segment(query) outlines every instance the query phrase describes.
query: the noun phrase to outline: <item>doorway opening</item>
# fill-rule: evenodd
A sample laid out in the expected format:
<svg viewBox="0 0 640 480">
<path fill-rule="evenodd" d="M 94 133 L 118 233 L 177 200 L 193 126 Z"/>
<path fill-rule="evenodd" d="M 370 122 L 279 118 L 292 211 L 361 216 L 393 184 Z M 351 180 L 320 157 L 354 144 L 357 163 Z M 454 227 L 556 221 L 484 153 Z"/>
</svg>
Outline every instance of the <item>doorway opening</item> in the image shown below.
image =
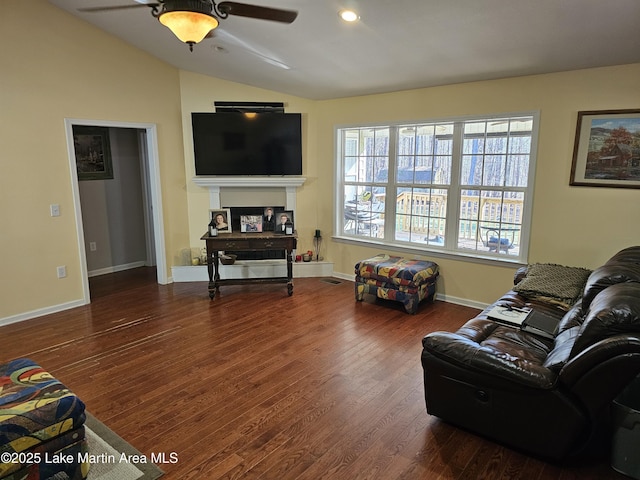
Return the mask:
<svg viewBox="0 0 640 480">
<path fill-rule="evenodd" d="M 86 305 L 91 299 L 89 276 L 99 275 L 137 266 L 156 266 L 156 281 L 161 284 L 168 283 L 164 242 L 164 236 L 157 142 L 157 130 L 155 124 L 144 124 L 72 119 L 66 119 L 65 124 L 68 147 L 75 216 L 78 238 L 78 247 L 83 289 L 83 301 Z M 106 231 L 104 226 L 96 228 L 95 225 L 84 224 L 92 218 L 83 214 L 83 197 L 90 198 L 92 194 L 86 195 L 88 191 L 97 190 L 112 198 L 118 209 L 126 209 L 131 201 L 125 198 L 122 189 L 131 188 L 124 182 L 107 186 L 94 184 L 95 188 L 90 188 L 87 181 L 80 185 L 78 179 L 73 126 L 107 127 L 117 137 L 130 138 L 129 144 L 135 143 L 138 151 L 139 161 L 136 165 L 140 191 L 136 195 L 140 195 L 141 209 L 140 213 L 143 226 L 139 225 L 134 227 L 145 230 L 138 235 L 145 244 L 140 247 L 145 253 L 146 258 L 138 265 L 117 260 L 123 258 L 119 249 L 117 235 L 109 234 L 109 228 L 127 233 L 127 220 L 115 217 L 111 220 L 105 220 L 107 224 Z M 99 249 L 99 241 L 104 251 L 119 257 L 115 259 L 116 267 L 110 266 L 101 269 L 95 266 L 90 270 L 88 266 L 87 249 L 92 254 L 97 253 Z M 85 237 L 86 230 L 91 232 L 92 238 Z M 115 238 L 114 245 L 109 245 L 110 237 Z M 136 177 L 135 172 L 130 170 L 133 175 L 124 175 L 124 177 Z M 130 139 L 132 135 L 137 138 L 137 143 Z M 114 166 L 114 176 L 120 167 Z M 129 155 L 133 154 L 129 145 Z M 103 216 L 110 217 L 108 212 Z M 109 259 L 102 259 L 108 263 Z"/>
</svg>

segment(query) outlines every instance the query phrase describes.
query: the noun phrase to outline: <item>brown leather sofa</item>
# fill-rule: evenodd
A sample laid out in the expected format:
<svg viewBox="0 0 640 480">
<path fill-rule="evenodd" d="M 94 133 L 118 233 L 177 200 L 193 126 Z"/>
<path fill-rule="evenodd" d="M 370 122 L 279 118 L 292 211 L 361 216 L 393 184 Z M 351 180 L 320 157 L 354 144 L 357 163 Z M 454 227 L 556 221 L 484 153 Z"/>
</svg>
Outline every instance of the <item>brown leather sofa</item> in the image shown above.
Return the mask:
<svg viewBox="0 0 640 480">
<path fill-rule="evenodd" d="M 602 439 L 606 439 L 611 401 L 640 373 L 640 245 L 620 251 L 602 266 L 590 273 L 573 306 L 561 308 L 547 296 L 520 289 L 532 267 L 518 270 L 514 280 L 514 288 L 454 333 L 434 331 L 423 339 L 422 361 L 427 412 L 449 422 L 516 449 L 544 458 L 558 460 L 592 451 L 594 445 L 602 446 Z M 560 319 L 558 332 L 554 339 L 548 339 L 494 322 L 486 314 L 495 304 L 539 309 Z"/>
</svg>

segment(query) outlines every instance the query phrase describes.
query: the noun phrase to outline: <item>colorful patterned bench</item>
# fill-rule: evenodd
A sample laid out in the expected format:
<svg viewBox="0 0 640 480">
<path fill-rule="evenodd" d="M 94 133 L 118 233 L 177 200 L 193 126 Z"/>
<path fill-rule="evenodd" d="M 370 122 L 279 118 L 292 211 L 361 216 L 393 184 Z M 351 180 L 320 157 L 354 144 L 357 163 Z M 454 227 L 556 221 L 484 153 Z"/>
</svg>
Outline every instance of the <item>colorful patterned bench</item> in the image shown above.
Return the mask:
<svg viewBox="0 0 640 480">
<path fill-rule="evenodd" d="M 358 262 L 355 266 L 355 296 L 357 301 L 362 301 L 365 293 L 372 294 L 382 299 L 393 300 L 402 302 L 406 311 L 412 314 L 416 314 L 419 302 L 426 298 L 432 302 L 435 295 L 437 278 L 439 274 L 439 268 L 437 264 L 431 261 L 415 260 L 384 254 L 379 254 L 371 258 Z"/>
<path fill-rule="evenodd" d="M 84 432 L 85 406 L 81 400 L 61 383 L 33 361 L 28 359 L 16 359 L 0 366 L 0 454 L 2 458 L 0 462 L 0 480 L 31 480 L 50 479 L 81 480 L 88 476 L 89 464 L 82 461 L 88 451 Z"/>
</svg>

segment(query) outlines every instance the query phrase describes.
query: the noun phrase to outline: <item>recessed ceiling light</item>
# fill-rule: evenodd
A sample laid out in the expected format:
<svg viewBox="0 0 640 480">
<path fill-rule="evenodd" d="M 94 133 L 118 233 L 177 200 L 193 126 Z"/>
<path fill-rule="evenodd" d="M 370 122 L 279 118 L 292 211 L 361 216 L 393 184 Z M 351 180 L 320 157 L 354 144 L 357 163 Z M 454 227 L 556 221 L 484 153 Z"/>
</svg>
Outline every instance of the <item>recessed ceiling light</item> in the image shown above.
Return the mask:
<svg viewBox="0 0 640 480">
<path fill-rule="evenodd" d="M 351 10 L 342 10 L 338 13 L 342 19 L 347 22 L 353 22 L 357 21 L 360 17 L 359 16 L 355 11 Z"/>
</svg>

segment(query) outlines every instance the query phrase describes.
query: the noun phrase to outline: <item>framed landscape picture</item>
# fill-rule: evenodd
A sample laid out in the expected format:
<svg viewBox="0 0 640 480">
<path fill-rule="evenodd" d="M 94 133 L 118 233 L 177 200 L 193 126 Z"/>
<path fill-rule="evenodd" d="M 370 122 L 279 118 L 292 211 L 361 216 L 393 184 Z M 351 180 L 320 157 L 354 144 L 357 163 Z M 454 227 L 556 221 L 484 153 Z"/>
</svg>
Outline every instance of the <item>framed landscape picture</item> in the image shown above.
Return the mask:
<svg viewBox="0 0 640 480">
<path fill-rule="evenodd" d="M 586 111 L 578 112 L 578 117 L 571 173 L 570 185 L 627 188 L 640 188 L 640 110 Z"/>
<path fill-rule="evenodd" d="M 101 127 L 74 125 L 73 130 L 74 151 L 75 153 L 78 180 L 99 180 L 114 179 L 110 146 L 109 131 L 108 127 Z"/>
</svg>

